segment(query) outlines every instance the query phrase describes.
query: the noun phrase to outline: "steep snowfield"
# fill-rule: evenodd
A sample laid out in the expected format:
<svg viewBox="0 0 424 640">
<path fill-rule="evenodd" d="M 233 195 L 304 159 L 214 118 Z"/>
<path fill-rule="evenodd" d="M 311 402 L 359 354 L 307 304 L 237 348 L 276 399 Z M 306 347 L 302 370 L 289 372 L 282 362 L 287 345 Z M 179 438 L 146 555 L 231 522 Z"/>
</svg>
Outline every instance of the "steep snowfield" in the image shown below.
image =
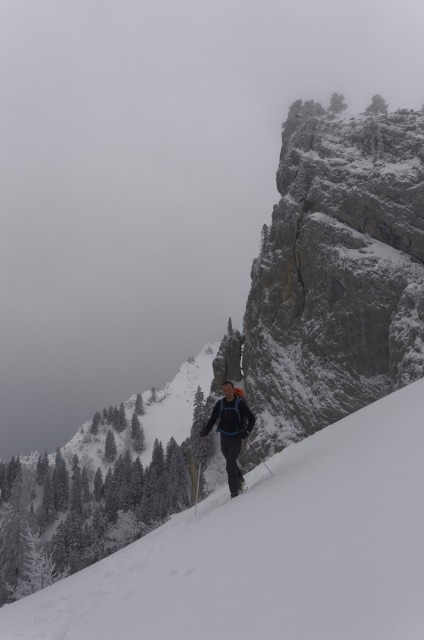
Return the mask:
<svg viewBox="0 0 424 640">
<path fill-rule="evenodd" d="M 233 640 L 420 640 L 424 637 L 424 511 L 422 495 L 424 484 L 424 438 L 423 413 L 424 379 L 346 418 L 310 438 L 292 446 L 267 461 L 274 474 L 272 478 L 262 464 L 247 476 L 249 491 L 230 502 L 226 486 L 217 490 L 194 510 L 186 511 L 134 544 L 95 565 L 43 591 L 0 610 L 0 640 L 110 640 L 118 638 Z"/>
</svg>

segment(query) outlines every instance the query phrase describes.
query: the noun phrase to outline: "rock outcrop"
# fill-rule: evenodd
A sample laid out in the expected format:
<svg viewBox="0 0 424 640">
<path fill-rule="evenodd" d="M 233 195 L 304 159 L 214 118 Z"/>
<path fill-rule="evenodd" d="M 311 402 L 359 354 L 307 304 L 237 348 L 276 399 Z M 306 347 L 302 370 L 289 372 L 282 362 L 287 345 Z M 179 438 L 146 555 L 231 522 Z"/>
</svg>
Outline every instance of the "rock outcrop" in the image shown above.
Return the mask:
<svg viewBox="0 0 424 640">
<path fill-rule="evenodd" d="M 213 370 L 214 376 L 211 388 L 211 393 L 215 392 L 220 393 L 222 383 L 226 380 L 230 380 L 235 383 L 241 381 L 243 377 L 241 369 L 242 348 L 245 338 L 239 331 L 235 331 L 230 334 L 225 335 L 221 343 L 216 357 L 213 362 Z"/>
<path fill-rule="evenodd" d="M 251 405 L 260 417 L 257 438 L 271 451 L 306 436 L 394 390 L 424 376 L 424 113 L 403 111 L 392 114 L 343 119 L 328 115 L 315 115 L 309 104 L 306 111 L 299 102 L 293 105 L 283 129 L 281 158 L 277 173 L 277 186 L 282 198 L 273 211 L 271 227 L 264 229 L 261 253 L 252 266 L 252 282 L 244 322 L 245 343 L 243 361 L 246 388 Z"/>
</svg>

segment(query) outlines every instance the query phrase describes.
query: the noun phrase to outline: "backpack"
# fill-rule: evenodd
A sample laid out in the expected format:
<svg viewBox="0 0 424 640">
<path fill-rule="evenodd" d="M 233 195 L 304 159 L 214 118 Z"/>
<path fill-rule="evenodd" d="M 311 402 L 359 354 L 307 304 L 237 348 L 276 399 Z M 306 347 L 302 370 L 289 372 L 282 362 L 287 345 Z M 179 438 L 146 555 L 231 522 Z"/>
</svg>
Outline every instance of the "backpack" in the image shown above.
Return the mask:
<svg viewBox="0 0 424 640">
<path fill-rule="evenodd" d="M 241 428 L 242 423 L 242 419 L 240 414 L 239 409 L 240 402 L 245 400 L 245 395 L 244 390 L 239 387 L 234 387 L 235 404 L 234 408 L 224 408 L 223 404 L 225 399 L 221 399 L 220 406 L 220 416 L 223 411 L 236 411 L 238 418 L 239 423 Z"/>
</svg>

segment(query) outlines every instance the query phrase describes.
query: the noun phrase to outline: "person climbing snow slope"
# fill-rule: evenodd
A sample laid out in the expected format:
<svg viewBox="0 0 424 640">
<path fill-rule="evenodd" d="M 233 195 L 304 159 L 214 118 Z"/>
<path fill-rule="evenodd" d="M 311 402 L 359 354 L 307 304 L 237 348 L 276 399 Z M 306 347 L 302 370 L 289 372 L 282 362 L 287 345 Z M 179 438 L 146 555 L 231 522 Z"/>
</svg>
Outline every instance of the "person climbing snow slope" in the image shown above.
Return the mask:
<svg viewBox="0 0 424 640">
<path fill-rule="evenodd" d="M 208 421 L 201 431 L 200 436 L 205 437 L 209 434 L 214 425 L 218 422 L 217 430 L 220 434 L 221 442 L 221 450 L 226 460 L 226 467 L 230 492 L 233 499 L 244 489 L 244 479 L 240 468 L 237 462 L 242 446 L 242 441 L 249 436 L 254 426 L 256 418 L 249 408 L 245 400 L 236 394 L 236 389 L 231 381 L 225 380 L 222 385 L 222 390 L 224 397 L 216 402 Z"/>
</svg>

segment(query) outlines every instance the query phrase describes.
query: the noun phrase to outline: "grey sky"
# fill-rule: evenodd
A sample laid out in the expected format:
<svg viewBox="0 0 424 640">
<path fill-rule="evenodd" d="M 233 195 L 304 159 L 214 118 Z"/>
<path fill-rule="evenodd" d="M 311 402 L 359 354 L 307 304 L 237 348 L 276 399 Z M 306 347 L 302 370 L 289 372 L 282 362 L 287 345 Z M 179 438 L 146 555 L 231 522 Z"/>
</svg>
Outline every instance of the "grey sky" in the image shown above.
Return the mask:
<svg viewBox="0 0 424 640">
<path fill-rule="evenodd" d="M 332 91 L 343 92 L 352 112 L 363 111 L 374 93 L 381 93 L 392 108 L 421 108 L 424 101 L 422 80 L 424 6 L 419 0 L 400 3 L 389 0 L 322 1 L 204 0 L 1 0 L 0 5 L 0 162 L 1 180 L 0 293 L 2 305 L 0 341 L 0 457 L 63 445 L 96 410 L 123 401 L 133 393 L 169 381 L 186 358 L 197 353 L 204 343 L 222 338 L 229 317 L 241 328 L 252 259 L 257 255 L 261 226 L 270 220 L 272 206 L 278 199 L 274 179 L 280 147 L 280 128 L 290 104 L 297 98 L 320 100 L 327 107 Z"/>
</svg>

